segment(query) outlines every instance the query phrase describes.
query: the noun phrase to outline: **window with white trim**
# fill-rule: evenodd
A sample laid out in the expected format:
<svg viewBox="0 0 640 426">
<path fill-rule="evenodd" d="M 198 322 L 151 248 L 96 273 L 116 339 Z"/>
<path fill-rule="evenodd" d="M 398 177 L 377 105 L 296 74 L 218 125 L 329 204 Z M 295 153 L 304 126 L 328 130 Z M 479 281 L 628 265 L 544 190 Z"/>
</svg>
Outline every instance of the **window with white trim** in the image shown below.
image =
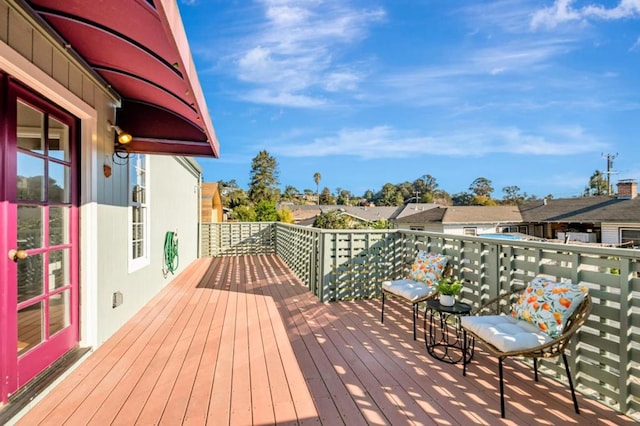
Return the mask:
<svg viewBox="0 0 640 426">
<path fill-rule="evenodd" d="M 475 227 L 464 227 L 463 230 L 463 234 L 466 236 L 476 236 L 477 234 L 477 228 Z"/>
<path fill-rule="evenodd" d="M 135 270 L 149 263 L 149 256 L 148 252 L 149 244 L 149 236 L 148 181 L 149 175 L 147 156 L 143 154 L 132 154 L 129 158 L 129 240 L 129 270 Z"/>
<path fill-rule="evenodd" d="M 620 242 L 622 247 L 627 248 L 636 248 L 640 247 L 640 229 L 636 228 L 620 228 Z"/>
</svg>

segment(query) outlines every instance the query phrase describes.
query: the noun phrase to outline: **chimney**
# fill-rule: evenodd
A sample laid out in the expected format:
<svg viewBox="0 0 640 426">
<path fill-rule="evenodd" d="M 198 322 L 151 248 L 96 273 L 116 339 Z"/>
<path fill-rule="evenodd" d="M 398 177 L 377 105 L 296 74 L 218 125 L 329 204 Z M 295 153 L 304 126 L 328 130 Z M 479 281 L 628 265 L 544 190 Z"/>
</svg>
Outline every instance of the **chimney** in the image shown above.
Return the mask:
<svg viewBox="0 0 640 426">
<path fill-rule="evenodd" d="M 637 181 L 633 179 L 626 179 L 618 181 L 617 186 L 617 199 L 634 199 L 637 195 Z"/>
</svg>

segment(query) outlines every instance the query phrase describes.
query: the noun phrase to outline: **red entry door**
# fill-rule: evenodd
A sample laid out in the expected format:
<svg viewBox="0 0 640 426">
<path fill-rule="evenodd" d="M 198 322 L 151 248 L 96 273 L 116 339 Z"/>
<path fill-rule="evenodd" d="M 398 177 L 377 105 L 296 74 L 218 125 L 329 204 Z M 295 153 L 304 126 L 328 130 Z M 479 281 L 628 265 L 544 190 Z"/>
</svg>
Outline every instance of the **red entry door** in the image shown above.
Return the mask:
<svg viewBox="0 0 640 426">
<path fill-rule="evenodd" d="M 36 376 L 78 343 L 78 215 L 77 210 L 76 143 L 77 119 L 59 108 L 5 78 L 3 83 L 8 101 L 3 120 L 6 131 L 0 135 L 0 144 L 3 144 L 2 205 L 0 215 L 3 231 L 0 244 L 6 253 L 0 253 L 3 274 L 0 292 L 3 296 L 0 303 L 2 362 L 2 401 Z"/>
</svg>

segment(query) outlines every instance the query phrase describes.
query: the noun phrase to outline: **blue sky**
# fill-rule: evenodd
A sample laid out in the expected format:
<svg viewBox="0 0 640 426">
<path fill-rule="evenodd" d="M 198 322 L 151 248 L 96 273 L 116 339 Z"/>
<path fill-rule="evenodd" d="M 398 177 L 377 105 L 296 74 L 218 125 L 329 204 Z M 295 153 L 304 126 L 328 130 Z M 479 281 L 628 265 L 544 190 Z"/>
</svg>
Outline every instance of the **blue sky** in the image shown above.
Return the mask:
<svg viewBox="0 0 640 426">
<path fill-rule="evenodd" d="M 280 184 L 315 190 L 314 173 L 321 173 L 320 187 L 349 189 L 354 195 L 380 190 L 385 183 L 411 182 L 427 174 L 435 176 L 440 188 L 452 194 L 462 192 L 479 176 L 492 180 L 493 198 L 502 198 L 504 186 L 516 185 L 529 195 L 567 197 L 580 195 L 595 170 L 606 171 L 606 153 L 616 154 L 611 181 L 640 177 L 640 0 L 605 1 L 537 0 L 469 1 L 417 0 L 179 0 L 180 9 L 200 80 L 221 147 L 220 159 L 200 159 L 205 181 L 236 180 L 242 188 L 248 188 L 252 158 L 265 149 L 278 161 Z"/>
</svg>

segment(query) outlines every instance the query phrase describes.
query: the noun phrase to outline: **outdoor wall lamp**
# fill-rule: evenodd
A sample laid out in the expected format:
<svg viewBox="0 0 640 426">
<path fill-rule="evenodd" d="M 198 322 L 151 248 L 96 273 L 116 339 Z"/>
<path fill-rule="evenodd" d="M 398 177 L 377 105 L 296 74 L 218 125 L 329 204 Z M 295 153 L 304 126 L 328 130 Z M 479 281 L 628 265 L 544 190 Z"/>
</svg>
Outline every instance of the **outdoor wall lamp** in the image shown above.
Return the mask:
<svg viewBox="0 0 640 426">
<path fill-rule="evenodd" d="M 121 144 L 125 145 L 131 142 L 133 138 L 132 135 L 124 131 L 118 126 L 114 124 L 109 121 L 108 124 L 110 128 L 111 129 L 115 131 L 118 137 L 118 142 Z"/>
</svg>

